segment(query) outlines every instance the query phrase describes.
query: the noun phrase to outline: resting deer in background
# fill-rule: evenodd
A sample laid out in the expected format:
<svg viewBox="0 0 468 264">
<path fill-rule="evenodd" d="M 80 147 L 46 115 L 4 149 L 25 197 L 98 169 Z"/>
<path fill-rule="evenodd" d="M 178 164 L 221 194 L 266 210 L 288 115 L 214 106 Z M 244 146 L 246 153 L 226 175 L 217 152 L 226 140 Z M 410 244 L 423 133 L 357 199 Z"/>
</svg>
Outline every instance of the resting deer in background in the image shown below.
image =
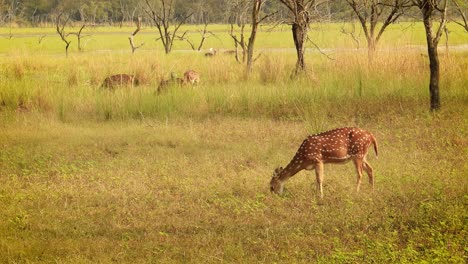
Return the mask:
<svg viewBox="0 0 468 264">
<path fill-rule="evenodd" d="M 196 83 L 197 84 L 199 83 L 200 79 L 200 74 L 198 72 L 191 70 L 189 70 L 184 73 L 184 81 L 187 83 L 191 83 L 192 85 Z"/>
<path fill-rule="evenodd" d="M 113 89 L 117 86 L 119 86 L 130 85 L 128 86 L 138 85 L 139 83 L 138 79 L 135 78 L 135 76 L 127 74 L 119 74 L 115 75 L 112 75 L 106 78 L 100 87 L 105 88 Z"/>
<path fill-rule="evenodd" d="M 211 48 L 208 50 L 210 51 L 204 54 L 206 58 L 207 57 L 212 57 L 216 55 L 217 54 L 217 50 L 212 48 Z"/>
<path fill-rule="evenodd" d="M 304 141 L 291 161 L 284 169 L 280 167 L 276 169 L 270 182 L 270 191 L 280 194 L 283 192 L 284 183 L 301 170 L 311 170 L 315 169 L 317 190 L 323 199 L 323 191 L 322 187 L 323 177 L 323 163 L 343 163 L 352 159 L 357 171 L 357 185 L 356 190 L 359 191 L 362 177 L 362 171 L 365 170 L 368 176 L 372 189 L 374 188 L 374 182 L 373 169 L 366 160 L 366 156 L 372 143 L 377 157 L 378 153 L 378 149 L 377 142 L 374 136 L 369 132 L 359 128 L 340 128 L 310 136 Z"/>
</svg>

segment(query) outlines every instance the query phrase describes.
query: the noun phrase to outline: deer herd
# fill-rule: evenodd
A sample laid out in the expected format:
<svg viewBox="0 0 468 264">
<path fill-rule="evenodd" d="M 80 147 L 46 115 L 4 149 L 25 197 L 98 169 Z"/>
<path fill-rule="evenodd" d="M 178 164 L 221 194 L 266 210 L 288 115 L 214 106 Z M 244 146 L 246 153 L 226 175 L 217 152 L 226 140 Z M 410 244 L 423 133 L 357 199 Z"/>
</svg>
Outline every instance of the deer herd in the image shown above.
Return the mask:
<svg viewBox="0 0 468 264">
<path fill-rule="evenodd" d="M 177 77 L 176 73 L 172 72 L 169 79 L 161 79 L 157 88 L 156 91 L 159 94 L 168 88 L 168 87 L 176 85 L 176 86 L 195 85 L 200 82 L 200 74 L 193 70 L 188 70 L 183 73 L 183 78 Z M 127 74 L 117 74 L 106 77 L 100 87 L 102 88 L 113 89 L 123 86 L 136 86 L 140 85 L 140 81 L 138 79 L 135 75 Z M 203 55 L 206 57 L 212 57 L 218 55 L 218 50 L 216 49 L 210 48 L 208 52 Z M 226 50 L 221 52 L 222 54 L 229 55 L 236 54 L 236 50 Z"/>
<path fill-rule="evenodd" d="M 378 155 L 378 148 L 377 141 L 373 134 L 360 128 L 354 127 L 343 127 L 313 135 L 308 136 L 302 143 L 293 158 L 285 168 L 281 167 L 276 168 L 270 181 L 270 192 L 282 195 L 285 182 L 302 170 L 315 170 L 317 194 L 322 199 L 323 195 L 324 164 L 330 163 L 334 164 L 343 163 L 350 161 L 354 163 L 357 175 L 356 191 L 359 192 L 364 170 L 367 174 L 372 190 L 374 189 L 374 174 L 373 169 L 366 159 L 370 145 L 373 145 L 376 156 Z M 172 71 L 170 79 L 162 79 L 157 88 L 156 93 L 160 94 L 171 86 L 197 85 L 200 81 L 200 74 L 193 70 L 188 70 L 183 73 L 183 78 L 180 78 Z M 103 88 L 113 89 L 119 86 L 135 86 L 139 85 L 139 81 L 134 75 L 124 74 L 117 74 L 106 77 L 101 86 Z M 215 56 L 217 51 L 210 48 L 210 52 L 205 54 L 205 56 Z"/>
<path fill-rule="evenodd" d="M 170 86 L 173 85 L 183 86 L 186 85 L 191 84 L 192 86 L 200 82 L 200 74 L 193 70 L 188 70 L 184 73 L 183 78 L 178 78 L 174 72 L 171 72 L 171 79 L 162 79 L 160 82 L 158 87 L 156 91 L 159 94 Z M 114 89 L 121 86 L 138 86 L 140 83 L 137 77 L 133 75 L 127 74 L 115 74 L 117 75 L 112 75 L 105 78 L 100 88 Z"/>
</svg>

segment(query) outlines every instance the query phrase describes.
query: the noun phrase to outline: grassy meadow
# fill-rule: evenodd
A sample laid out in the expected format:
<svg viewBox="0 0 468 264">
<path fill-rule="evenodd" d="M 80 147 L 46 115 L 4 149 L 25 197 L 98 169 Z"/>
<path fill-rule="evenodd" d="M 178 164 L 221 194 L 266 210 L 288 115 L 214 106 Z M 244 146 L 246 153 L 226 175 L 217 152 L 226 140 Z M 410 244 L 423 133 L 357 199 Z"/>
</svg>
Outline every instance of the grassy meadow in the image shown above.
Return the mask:
<svg viewBox="0 0 468 264">
<path fill-rule="evenodd" d="M 374 62 L 369 66 L 363 38 L 358 49 L 354 40 L 340 32 L 342 24 L 313 25 L 311 37 L 332 60 L 311 47 L 306 54 L 308 71 L 295 79 L 290 79 L 296 60 L 291 35 L 286 27 L 270 31 L 265 27 L 258 38 L 257 47 L 262 53 L 250 74 L 231 56 L 223 55 L 207 58 L 200 52 L 190 51 L 185 42 L 176 42 L 173 53 L 165 55 L 151 27 L 136 36 L 135 41 L 146 44 L 132 56 L 127 37 L 133 28 L 89 28 L 84 52 L 77 52 L 74 37 L 68 58 L 64 55 L 64 46 L 52 28 L 12 28 L 13 38 L 0 38 L 0 263 L 349 263 L 466 263 L 468 259 L 468 79 L 468 35 L 450 23 L 449 53 L 441 42 L 441 110 L 436 113 L 429 112 L 428 69 L 422 25 L 403 23 L 394 26 L 386 33 Z M 316 199 L 314 172 L 301 172 L 287 182 L 284 196 L 270 194 L 268 185 L 274 168 L 287 165 L 306 135 L 342 126 L 359 126 L 372 132 L 379 142 L 379 158 L 372 152 L 367 156 L 376 173 L 376 188 L 373 193 L 365 180 L 359 193 L 354 192 L 356 176 L 353 164 L 325 165 L 324 200 Z M 181 75 L 188 68 L 201 73 L 201 83 L 194 87 L 173 87 L 158 96 L 155 92 L 160 80 L 169 78 L 171 71 Z M 135 74 L 142 84 L 136 87 L 122 87 L 111 91 L 99 88 L 105 76 L 117 73 Z M 226 25 L 213 25 L 218 37 L 208 38 L 205 48 L 232 49 Z M 8 35 L 10 28 L 0 28 L 0 34 Z"/>
</svg>

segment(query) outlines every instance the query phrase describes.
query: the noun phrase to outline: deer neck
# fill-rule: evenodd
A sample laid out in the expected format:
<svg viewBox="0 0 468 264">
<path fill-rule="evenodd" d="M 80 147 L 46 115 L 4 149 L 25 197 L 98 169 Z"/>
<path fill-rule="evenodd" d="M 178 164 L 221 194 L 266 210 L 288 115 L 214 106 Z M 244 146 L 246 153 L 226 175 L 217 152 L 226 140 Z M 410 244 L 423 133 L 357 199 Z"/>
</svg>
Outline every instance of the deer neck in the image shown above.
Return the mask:
<svg viewBox="0 0 468 264">
<path fill-rule="evenodd" d="M 298 170 L 295 168 L 300 165 L 296 164 L 294 164 L 291 162 L 283 169 L 279 175 L 279 179 L 281 182 L 285 182 L 286 181 L 290 178 L 295 174 L 296 174 Z"/>
</svg>

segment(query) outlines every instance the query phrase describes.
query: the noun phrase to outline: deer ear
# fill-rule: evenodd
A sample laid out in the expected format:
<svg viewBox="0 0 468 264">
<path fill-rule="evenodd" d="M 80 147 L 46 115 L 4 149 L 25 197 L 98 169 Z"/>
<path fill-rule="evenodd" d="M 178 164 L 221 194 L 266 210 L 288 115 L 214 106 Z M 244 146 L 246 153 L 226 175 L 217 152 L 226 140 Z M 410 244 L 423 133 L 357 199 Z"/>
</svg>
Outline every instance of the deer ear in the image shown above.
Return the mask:
<svg viewBox="0 0 468 264">
<path fill-rule="evenodd" d="M 274 175 L 274 177 L 279 177 L 279 175 L 283 169 L 283 167 L 280 167 L 276 168 L 274 172 L 275 172 Z"/>
</svg>

